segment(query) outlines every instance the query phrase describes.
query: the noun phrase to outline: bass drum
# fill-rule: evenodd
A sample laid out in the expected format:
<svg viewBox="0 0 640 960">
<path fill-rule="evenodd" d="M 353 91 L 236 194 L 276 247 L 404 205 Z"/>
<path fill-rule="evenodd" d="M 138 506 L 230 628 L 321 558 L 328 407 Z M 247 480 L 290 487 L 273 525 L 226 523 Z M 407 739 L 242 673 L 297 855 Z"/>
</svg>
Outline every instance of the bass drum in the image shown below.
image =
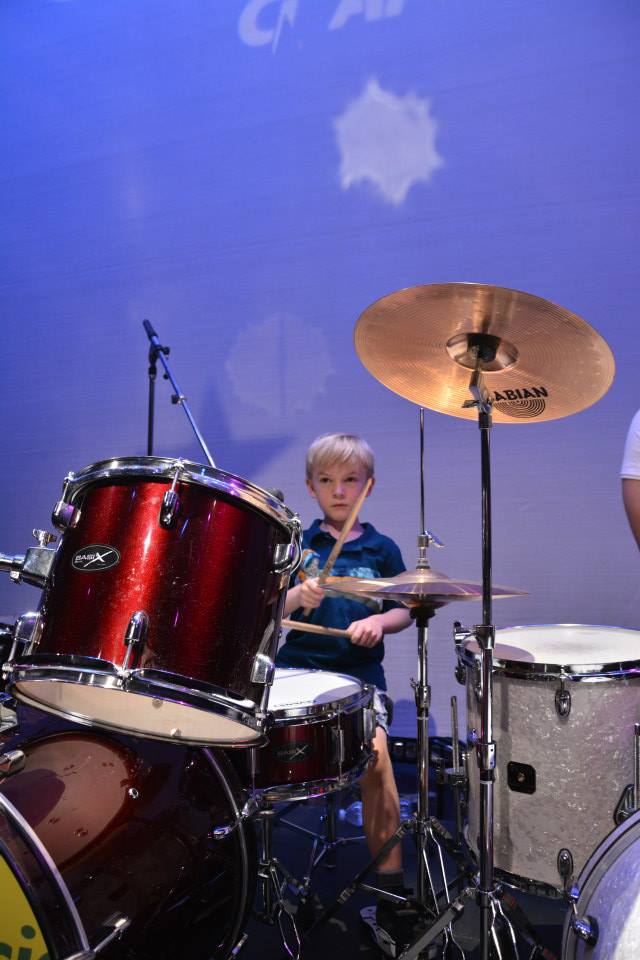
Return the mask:
<svg viewBox="0 0 640 960">
<path fill-rule="evenodd" d="M 2 769 L 14 770 L 0 780 L 0 900 L 3 916 L 0 926 L 0 956 L 48 960 L 90 959 L 96 953 L 108 960 L 167 960 L 179 957 L 201 960 L 230 957 L 243 937 L 244 926 L 255 888 L 257 858 L 252 827 L 243 822 L 228 832 L 238 816 L 242 793 L 225 756 L 219 751 L 191 748 L 87 730 L 28 707 L 19 708 L 19 732 L 1 740 Z"/>
<path fill-rule="evenodd" d="M 640 955 L 640 813 L 636 813 L 612 832 L 595 850 L 578 879 L 579 894 L 575 913 L 570 910 L 565 921 L 562 954 L 564 960 L 636 960 Z M 591 945 L 577 935 L 575 928 L 576 916 L 583 928 L 588 927 L 593 941 Z"/>
</svg>

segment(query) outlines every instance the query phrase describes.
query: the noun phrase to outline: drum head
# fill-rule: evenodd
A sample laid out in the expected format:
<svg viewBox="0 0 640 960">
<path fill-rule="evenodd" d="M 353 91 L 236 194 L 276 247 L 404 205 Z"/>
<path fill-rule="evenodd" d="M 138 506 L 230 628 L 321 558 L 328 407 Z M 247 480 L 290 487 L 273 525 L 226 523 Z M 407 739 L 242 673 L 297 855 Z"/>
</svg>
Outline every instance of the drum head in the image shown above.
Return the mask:
<svg viewBox="0 0 640 960">
<path fill-rule="evenodd" d="M 344 709 L 352 702 L 360 699 L 362 695 L 362 684 L 354 678 L 344 675 L 317 670 L 307 670 L 296 668 L 276 668 L 275 675 L 269 698 L 269 710 L 273 712 L 277 721 L 288 717 L 322 715 L 330 712 L 337 708 Z"/>
<path fill-rule="evenodd" d="M 515 672 L 547 673 L 562 668 L 564 673 L 590 673 L 613 672 L 631 668 L 640 662 L 640 631 L 617 627 L 575 624 L 544 624 L 516 626 L 496 630 L 496 641 L 494 651 L 494 663 L 497 668 L 513 668 Z M 480 648 L 475 640 L 469 640 L 464 649 L 473 655 L 479 654 Z"/>
<path fill-rule="evenodd" d="M 188 690 L 184 691 L 184 701 L 178 700 L 176 693 L 158 685 L 158 696 L 123 690 L 107 684 L 111 677 L 100 678 L 104 683 L 67 682 L 49 678 L 41 680 L 20 679 L 13 685 L 13 693 L 18 700 L 59 716 L 102 729 L 133 734 L 137 736 L 193 745 L 238 746 L 256 745 L 263 735 L 253 717 L 253 705 L 221 697 L 209 710 L 188 702 Z M 200 704 L 206 704 L 206 697 L 200 696 Z"/>
</svg>

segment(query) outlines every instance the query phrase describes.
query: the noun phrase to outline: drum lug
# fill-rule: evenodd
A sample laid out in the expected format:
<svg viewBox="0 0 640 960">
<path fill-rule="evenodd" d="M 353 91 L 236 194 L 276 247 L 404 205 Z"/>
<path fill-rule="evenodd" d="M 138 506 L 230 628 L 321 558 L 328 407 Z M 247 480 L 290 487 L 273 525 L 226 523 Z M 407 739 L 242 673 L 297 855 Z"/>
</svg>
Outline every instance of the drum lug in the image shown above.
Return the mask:
<svg viewBox="0 0 640 960">
<path fill-rule="evenodd" d="M 12 750 L 5 753 L 0 754 L 0 778 L 6 778 L 18 772 L 24 768 L 26 760 L 24 752 L 20 750 Z"/>
<path fill-rule="evenodd" d="M 281 543 L 276 546 L 273 559 L 273 571 L 277 574 L 286 571 L 292 574 L 299 565 L 301 557 L 301 524 L 297 514 L 291 518 L 289 526 L 291 534 L 291 540 L 287 543 Z"/>
<path fill-rule="evenodd" d="M 564 719 L 568 717 L 570 713 L 572 704 L 572 700 L 570 692 L 564 688 L 564 680 L 560 680 L 560 688 L 556 691 L 555 698 L 555 705 L 558 716 Z"/>
<path fill-rule="evenodd" d="M 375 738 L 376 724 L 376 717 L 375 710 L 371 707 L 365 707 L 363 711 L 363 739 L 367 742 L 371 741 Z"/>
<path fill-rule="evenodd" d="M 130 619 L 125 632 L 124 643 L 126 647 L 125 655 L 120 669 L 122 673 L 126 675 L 129 669 L 129 664 L 135 648 L 138 644 L 143 645 L 146 641 L 149 625 L 149 619 L 148 614 L 143 610 L 135 612 Z"/>
<path fill-rule="evenodd" d="M 52 523 L 58 529 L 63 531 L 67 529 L 72 529 L 76 527 L 80 518 L 80 510 L 72 504 L 64 500 L 61 500 L 56 503 L 51 516 Z"/>
<path fill-rule="evenodd" d="M 342 774 L 342 766 L 346 758 L 344 736 L 344 732 L 341 726 L 332 729 L 332 739 L 333 743 L 334 759 L 337 763 L 339 767 L 339 773 Z"/>
<path fill-rule="evenodd" d="M 164 529 L 169 529 L 172 527 L 180 509 L 180 499 L 175 490 L 171 489 L 164 493 L 160 510 L 159 519 L 159 525 Z"/>
<path fill-rule="evenodd" d="M 273 660 L 267 655 L 259 652 L 254 658 L 250 678 L 250 682 L 267 686 L 272 685 L 275 669 L 275 665 Z"/>
<path fill-rule="evenodd" d="M 56 504 L 52 513 L 52 522 L 55 527 L 61 530 L 72 529 L 77 526 L 80 518 L 81 511 L 70 502 L 67 498 L 68 493 L 74 479 L 74 474 L 68 474 L 64 481 L 61 498 Z"/>
</svg>

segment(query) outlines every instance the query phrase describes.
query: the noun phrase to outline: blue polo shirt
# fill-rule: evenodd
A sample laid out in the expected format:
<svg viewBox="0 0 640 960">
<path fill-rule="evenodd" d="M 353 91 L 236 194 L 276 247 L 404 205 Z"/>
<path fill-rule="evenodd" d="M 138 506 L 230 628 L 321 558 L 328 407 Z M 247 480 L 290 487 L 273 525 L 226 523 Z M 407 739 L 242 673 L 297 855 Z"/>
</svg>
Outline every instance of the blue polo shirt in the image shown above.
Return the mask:
<svg viewBox="0 0 640 960">
<path fill-rule="evenodd" d="M 348 638 L 324 636 L 292 628 L 278 653 L 276 661 L 278 666 L 314 669 L 345 673 L 386 691 L 386 683 L 382 662 L 384 655 L 384 641 L 369 649 L 352 644 Z M 363 533 L 357 538 L 345 543 L 330 573 L 331 576 L 367 578 L 388 578 L 406 570 L 400 550 L 391 538 L 380 534 L 370 523 L 363 523 Z M 304 619 L 301 608 L 291 614 L 290 619 L 331 627 L 345 629 L 354 621 L 391 609 L 399 604 L 364 598 L 360 600 L 330 592 L 320 605 Z M 335 538 L 320 528 L 321 521 L 316 519 L 303 535 L 303 561 L 291 585 L 306 577 L 317 576 L 322 569 L 335 543 Z"/>
</svg>

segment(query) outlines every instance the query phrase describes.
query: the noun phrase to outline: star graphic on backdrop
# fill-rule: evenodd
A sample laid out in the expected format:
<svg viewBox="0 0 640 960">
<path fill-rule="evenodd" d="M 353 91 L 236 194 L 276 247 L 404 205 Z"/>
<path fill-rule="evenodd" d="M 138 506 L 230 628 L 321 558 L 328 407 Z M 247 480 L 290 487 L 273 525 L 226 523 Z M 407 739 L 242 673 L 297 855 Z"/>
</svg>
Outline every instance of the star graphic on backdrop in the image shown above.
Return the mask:
<svg viewBox="0 0 640 960">
<path fill-rule="evenodd" d="M 403 203 L 411 187 L 418 182 L 429 182 L 434 172 L 444 163 L 435 146 L 437 124 L 431 115 L 429 101 L 410 93 L 400 97 L 383 89 L 373 77 L 368 81 L 362 94 L 348 105 L 343 114 L 334 121 L 335 130 L 341 157 L 340 172 L 341 185 L 345 191 L 355 184 L 365 181 L 372 183 L 385 200 L 397 206 Z"/>
</svg>

